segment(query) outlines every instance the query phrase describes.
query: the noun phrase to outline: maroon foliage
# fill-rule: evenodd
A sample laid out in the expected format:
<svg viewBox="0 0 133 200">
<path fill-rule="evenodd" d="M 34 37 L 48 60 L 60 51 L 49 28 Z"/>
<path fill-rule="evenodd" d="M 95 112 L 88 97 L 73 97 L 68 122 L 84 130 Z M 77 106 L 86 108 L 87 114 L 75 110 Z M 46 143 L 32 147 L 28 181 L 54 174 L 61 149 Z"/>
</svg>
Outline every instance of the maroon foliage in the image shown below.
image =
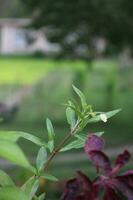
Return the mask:
<svg viewBox="0 0 133 200">
<path fill-rule="evenodd" d="M 73 179 L 68 181 L 66 185 L 66 188 L 62 196 L 61 200 L 124 200 L 133 200 L 133 170 L 128 171 L 125 173 L 121 175 L 117 175 L 117 174 L 124 165 L 126 165 L 130 158 L 130 154 L 126 149 L 122 154 L 118 155 L 113 168 L 111 165 L 109 158 L 104 152 L 102 152 L 104 145 L 104 140 L 101 138 L 95 135 L 90 135 L 92 136 L 89 136 L 85 144 L 85 151 L 89 159 L 94 165 L 97 169 L 103 169 L 104 174 L 97 177 L 95 180 L 91 181 L 87 176 L 80 172 L 77 173 L 77 177 Z M 102 194 L 101 191 L 105 191 Z"/>
</svg>

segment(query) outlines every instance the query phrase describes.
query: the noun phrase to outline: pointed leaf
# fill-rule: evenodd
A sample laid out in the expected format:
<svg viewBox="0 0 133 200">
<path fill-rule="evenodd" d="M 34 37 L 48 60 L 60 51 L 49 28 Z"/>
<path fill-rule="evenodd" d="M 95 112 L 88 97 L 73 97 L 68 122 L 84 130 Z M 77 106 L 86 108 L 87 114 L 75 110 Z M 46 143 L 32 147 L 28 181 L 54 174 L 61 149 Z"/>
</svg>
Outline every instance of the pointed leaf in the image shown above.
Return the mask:
<svg viewBox="0 0 133 200">
<path fill-rule="evenodd" d="M 89 123 L 95 123 L 101 121 L 101 114 L 99 115 L 97 115 L 90 119 L 88 119 L 86 120 L 86 124 Z M 106 115 L 107 119 L 110 118 L 115 115 L 122 110 L 120 109 L 116 109 L 118 110 L 109 111 L 111 112 L 103 113 Z"/>
<path fill-rule="evenodd" d="M 35 180 L 35 181 L 31 189 L 30 195 L 29 196 L 29 200 L 33 200 L 32 199 L 36 193 L 39 187 L 39 180 Z"/>
<path fill-rule="evenodd" d="M 98 135 L 92 134 L 90 135 L 89 135 L 85 143 L 85 147 L 83 148 L 85 148 L 85 152 L 88 154 L 90 151 L 95 150 L 100 150 L 98 151 L 103 150 L 105 143 L 104 139 L 100 137 L 96 136 Z"/>
<path fill-rule="evenodd" d="M 74 149 L 78 149 L 83 147 L 85 142 L 80 139 L 78 139 L 70 143 L 63 148 L 62 148 L 60 152 L 68 151 L 69 150 Z"/>
<path fill-rule="evenodd" d="M 26 196 L 26 194 L 19 189 L 19 188 L 11 186 L 4 186 L 6 187 L 2 187 L 0 190 L 0 199 L 3 200 L 29 200 L 28 196 Z"/>
<path fill-rule="evenodd" d="M 46 143 L 45 145 L 44 141 L 37 137 L 31 134 L 25 132 L 17 131 L 0 131 L 0 139 L 8 140 L 14 142 L 16 142 L 19 138 L 23 138 L 32 142 L 36 144 L 37 145 L 42 146 L 44 145 L 45 147 Z"/>
<path fill-rule="evenodd" d="M 115 165 L 118 166 L 119 165 L 121 167 L 123 167 L 126 163 L 127 165 L 127 161 L 128 163 L 131 156 L 130 153 L 126 150 L 121 154 L 119 154 L 115 162 Z"/>
<path fill-rule="evenodd" d="M 73 136 L 80 140 L 84 142 L 84 144 L 87 138 L 87 135 L 79 133 L 80 134 L 76 134 Z"/>
<path fill-rule="evenodd" d="M 133 198 L 133 188 L 129 186 L 131 185 L 127 184 L 129 183 L 125 181 L 122 181 L 118 179 L 117 183 L 116 181 L 116 186 L 119 191 L 125 196 L 123 197 L 127 197 L 128 200 L 132 200 Z"/>
<path fill-rule="evenodd" d="M 66 109 L 66 115 L 68 123 L 71 127 L 72 129 L 74 127 L 76 122 L 75 117 L 75 113 L 73 109 L 69 107 Z"/>
<path fill-rule="evenodd" d="M 6 173 L 2 170 L 0 170 L 0 186 L 15 186 L 14 182 L 12 180 L 7 173 Z"/>
<path fill-rule="evenodd" d="M 43 178 L 51 181 L 58 181 L 58 179 L 54 176 L 50 174 L 42 173 L 44 174 L 40 176 Z"/>
<path fill-rule="evenodd" d="M 73 88 L 76 93 L 79 97 L 81 101 L 82 108 L 85 109 L 87 105 L 85 96 L 78 88 L 73 85 Z"/>
<path fill-rule="evenodd" d="M 105 154 L 101 151 L 95 150 L 93 150 L 88 153 L 88 157 L 93 163 L 96 167 L 97 168 L 101 168 L 105 170 L 105 172 L 111 171 L 111 166 L 109 158 L 105 155 L 107 154 Z"/>
<path fill-rule="evenodd" d="M 104 134 L 103 130 L 102 132 L 96 132 L 93 134 L 97 136 L 100 137 Z"/>
<path fill-rule="evenodd" d="M 41 171 L 43 167 L 47 160 L 47 152 L 45 148 L 43 147 L 41 147 L 38 153 L 36 161 L 36 164 L 38 171 Z"/>
<path fill-rule="evenodd" d="M 32 188 L 36 180 L 34 177 L 32 177 L 28 179 L 21 188 L 22 192 L 23 190 L 24 192 L 27 196 L 29 196 Z"/>
<path fill-rule="evenodd" d="M 106 189 L 103 200 L 120 200 L 120 198 L 116 193 L 116 191 L 111 188 L 107 187 L 106 188 Z"/>
<path fill-rule="evenodd" d="M 44 192 L 43 194 L 41 194 L 38 198 L 38 200 L 44 200 L 45 196 L 46 196 Z"/>
<path fill-rule="evenodd" d="M 47 146 L 50 152 L 52 152 L 54 148 L 54 142 L 55 141 L 52 140 L 48 141 Z"/>
<path fill-rule="evenodd" d="M 23 192 L 24 190 L 24 192 L 29 198 L 29 200 L 31 200 L 34 196 L 39 186 L 39 180 L 38 180 L 33 177 L 31 177 L 21 188 Z"/>
<path fill-rule="evenodd" d="M 53 127 L 51 120 L 47 118 L 46 120 L 46 124 L 49 138 L 49 140 L 53 140 L 53 139 L 55 135 Z"/>
<path fill-rule="evenodd" d="M 13 162 L 13 163 L 29 169 L 33 171 L 33 168 L 29 163 L 23 152 L 17 144 L 7 140 L 0 140 L 0 157 L 1 157 L 10 161 Z"/>
<path fill-rule="evenodd" d="M 77 134 L 76 134 L 73 136 L 85 142 L 87 140 L 88 136 L 88 135 L 81 133 Z M 96 132 L 93 134 L 99 137 L 100 137 L 105 133 L 103 132 Z"/>
</svg>

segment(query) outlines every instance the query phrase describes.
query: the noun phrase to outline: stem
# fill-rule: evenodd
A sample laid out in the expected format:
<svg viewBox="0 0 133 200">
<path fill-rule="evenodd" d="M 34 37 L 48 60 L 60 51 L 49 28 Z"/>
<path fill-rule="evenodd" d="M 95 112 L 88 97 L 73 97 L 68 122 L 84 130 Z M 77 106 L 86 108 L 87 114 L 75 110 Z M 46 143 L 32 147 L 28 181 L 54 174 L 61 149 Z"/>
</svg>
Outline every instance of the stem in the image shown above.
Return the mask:
<svg viewBox="0 0 133 200">
<path fill-rule="evenodd" d="M 57 153 L 58 155 L 58 153 L 65 144 L 71 137 L 71 136 L 70 132 L 69 134 L 67 134 L 65 138 L 64 138 L 62 142 L 61 140 L 61 143 L 56 147 L 58 148 L 55 148 L 52 152 L 45 165 L 44 170 L 47 170 L 49 166 L 49 165 L 52 160 L 56 155 Z"/>
<path fill-rule="evenodd" d="M 77 121 L 76 125 L 75 126 L 65 137 L 59 144 L 52 152 L 46 163 L 45 162 L 44 171 L 46 171 L 47 170 L 50 164 L 53 159 L 59 152 L 64 146 L 69 139 L 70 139 L 72 135 L 74 135 L 77 130 L 78 127 L 80 123 L 80 121 Z"/>
</svg>

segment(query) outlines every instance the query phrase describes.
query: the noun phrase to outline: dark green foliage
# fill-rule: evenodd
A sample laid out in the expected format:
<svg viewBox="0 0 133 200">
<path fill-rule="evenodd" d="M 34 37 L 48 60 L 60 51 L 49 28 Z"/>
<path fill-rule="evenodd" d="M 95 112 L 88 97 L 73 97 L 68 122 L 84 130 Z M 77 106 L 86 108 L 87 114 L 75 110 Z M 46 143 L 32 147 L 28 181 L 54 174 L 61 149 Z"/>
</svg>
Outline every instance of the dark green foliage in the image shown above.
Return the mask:
<svg viewBox="0 0 133 200">
<path fill-rule="evenodd" d="M 117 52 L 127 46 L 132 49 L 132 41 L 133 31 L 132 27 L 133 11 L 133 2 L 128 0 L 111 0 L 113 1 L 105 0 L 70 0 L 57 0 L 59 1 L 51 0 L 20 0 L 27 6 L 33 17 L 34 21 L 33 26 L 39 28 L 45 26 L 49 28 L 48 35 L 49 39 L 53 42 L 60 43 L 61 46 L 65 55 L 74 56 L 76 55 L 79 48 L 87 53 L 82 53 L 82 57 L 91 59 L 95 57 L 95 48 L 93 44 L 94 38 L 105 38 L 106 41 L 110 50 L 109 51 Z M 73 54 L 70 53 L 73 52 Z"/>
</svg>

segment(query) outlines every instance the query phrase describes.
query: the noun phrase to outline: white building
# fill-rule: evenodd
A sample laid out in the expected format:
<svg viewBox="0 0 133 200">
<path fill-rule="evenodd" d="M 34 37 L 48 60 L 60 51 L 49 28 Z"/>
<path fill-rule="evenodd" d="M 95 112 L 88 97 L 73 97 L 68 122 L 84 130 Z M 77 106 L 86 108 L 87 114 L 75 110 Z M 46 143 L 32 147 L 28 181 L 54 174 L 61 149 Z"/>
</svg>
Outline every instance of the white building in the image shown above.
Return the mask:
<svg viewBox="0 0 133 200">
<path fill-rule="evenodd" d="M 7 18 L 3 18 L 1 19 L 0 20 L 0 54 L 5 55 L 14 54 L 18 54 L 33 53 L 39 51 L 45 52 L 50 53 L 48 52 L 53 52 L 57 51 L 59 47 L 55 43 L 55 45 L 49 43 L 45 36 L 44 32 L 40 31 L 42 30 L 36 31 L 34 31 L 26 28 L 31 22 L 31 20 L 29 19 L 17 19 L 11 18 L 13 19 Z"/>
</svg>

